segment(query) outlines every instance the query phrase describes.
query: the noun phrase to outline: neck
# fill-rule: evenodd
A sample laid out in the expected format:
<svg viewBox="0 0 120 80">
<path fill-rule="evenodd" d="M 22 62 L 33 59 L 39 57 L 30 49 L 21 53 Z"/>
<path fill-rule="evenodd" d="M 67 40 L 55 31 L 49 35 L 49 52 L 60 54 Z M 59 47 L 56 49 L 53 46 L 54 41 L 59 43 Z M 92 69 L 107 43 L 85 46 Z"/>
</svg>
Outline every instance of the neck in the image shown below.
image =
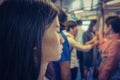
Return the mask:
<svg viewBox="0 0 120 80">
<path fill-rule="evenodd" d="M 45 75 L 45 73 L 47 68 L 48 62 L 42 62 L 40 72 L 40 76 L 39 74 L 38 80 L 46 80 Z"/>
</svg>

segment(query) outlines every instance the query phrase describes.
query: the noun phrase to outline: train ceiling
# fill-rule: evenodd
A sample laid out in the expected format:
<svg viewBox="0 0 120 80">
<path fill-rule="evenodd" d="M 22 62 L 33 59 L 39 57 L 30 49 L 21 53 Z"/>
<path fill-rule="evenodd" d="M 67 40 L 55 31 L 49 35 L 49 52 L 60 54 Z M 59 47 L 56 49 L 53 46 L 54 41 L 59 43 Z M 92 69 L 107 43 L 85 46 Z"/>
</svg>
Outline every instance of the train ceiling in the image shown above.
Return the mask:
<svg viewBox="0 0 120 80">
<path fill-rule="evenodd" d="M 64 11 L 70 13 L 68 12 L 72 12 L 80 10 L 92 10 L 90 11 L 94 10 L 98 10 L 96 9 L 100 8 L 101 3 L 104 3 L 105 4 L 105 8 L 108 9 L 119 9 L 120 7 L 120 0 L 50 0 L 52 1 L 63 9 Z M 117 5 L 112 5 L 115 4 Z"/>
<path fill-rule="evenodd" d="M 99 1 L 97 0 L 51 0 L 54 2 L 59 6 L 63 8 L 61 9 L 63 9 L 67 12 L 72 12 L 76 10 L 81 10 L 86 9 L 87 10 L 92 8 L 93 9 L 98 7 L 98 6 Z"/>
</svg>

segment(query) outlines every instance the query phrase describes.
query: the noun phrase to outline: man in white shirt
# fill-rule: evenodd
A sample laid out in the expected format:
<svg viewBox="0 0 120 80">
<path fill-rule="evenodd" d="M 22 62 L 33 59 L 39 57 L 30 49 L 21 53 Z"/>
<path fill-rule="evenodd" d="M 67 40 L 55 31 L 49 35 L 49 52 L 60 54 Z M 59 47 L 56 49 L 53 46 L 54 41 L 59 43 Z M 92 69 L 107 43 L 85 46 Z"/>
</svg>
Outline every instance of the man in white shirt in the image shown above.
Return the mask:
<svg viewBox="0 0 120 80">
<path fill-rule="evenodd" d="M 64 30 L 65 35 L 66 35 L 71 48 L 70 50 L 71 52 L 73 47 L 74 48 L 80 51 L 82 51 L 86 52 L 90 50 L 94 45 L 83 45 L 79 42 L 76 41 L 75 38 L 77 36 L 78 28 L 77 23 L 75 21 L 69 20 L 71 21 L 67 21 L 65 24 L 67 28 L 65 32 Z M 71 56 L 72 58 L 70 59 L 72 60 L 73 58 L 74 57 L 74 60 L 74 61 L 72 61 L 71 62 L 75 63 L 73 62 L 75 61 L 77 60 L 77 57 L 75 56 Z M 75 73 L 77 73 L 76 70 L 75 68 L 75 72 L 73 69 L 72 72 Z M 76 77 L 77 74 L 75 76 L 75 74 L 71 77 L 77 78 Z M 76 55 L 76 51 L 75 53 L 72 53 Z M 82 37 L 82 36 L 81 35 L 81 37 Z M 76 57 L 76 60 L 75 59 Z M 74 64 L 73 63 L 73 65 L 74 65 Z M 72 78 L 72 79 L 73 79 L 74 78 Z"/>
</svg>

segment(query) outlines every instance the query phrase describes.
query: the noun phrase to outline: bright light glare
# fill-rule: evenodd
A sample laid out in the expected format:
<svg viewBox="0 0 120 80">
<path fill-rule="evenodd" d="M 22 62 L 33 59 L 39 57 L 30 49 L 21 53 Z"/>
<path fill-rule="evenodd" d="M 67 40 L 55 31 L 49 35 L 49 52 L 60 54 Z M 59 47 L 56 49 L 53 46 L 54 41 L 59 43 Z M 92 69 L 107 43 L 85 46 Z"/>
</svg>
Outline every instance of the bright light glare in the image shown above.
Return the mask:
<svg viewBox="0 0 120 80">
<path fill-rule="evenodd" d="M 83 30 L 87 31 L 89 27 L 90 21 L 83 21 L 83 23 L 81 27 Z"/>
<path fill-rule="evenodd" d="M 86 31 L 88 30 L 88 26 L 82 25 L 81 28 Z"/>
<path fill-rule="evenodd" d="M 79 11 L 74 11 L 74 13 L 80 13 L 84 11 L 82 10 L 77 10 Z"/>
<path fill-rule="evenodd" d="M 83 25 L 88 24 L 90 24 L 90 21 L 83 21 L 83 23 L 82 21 Z"/>
</svg>

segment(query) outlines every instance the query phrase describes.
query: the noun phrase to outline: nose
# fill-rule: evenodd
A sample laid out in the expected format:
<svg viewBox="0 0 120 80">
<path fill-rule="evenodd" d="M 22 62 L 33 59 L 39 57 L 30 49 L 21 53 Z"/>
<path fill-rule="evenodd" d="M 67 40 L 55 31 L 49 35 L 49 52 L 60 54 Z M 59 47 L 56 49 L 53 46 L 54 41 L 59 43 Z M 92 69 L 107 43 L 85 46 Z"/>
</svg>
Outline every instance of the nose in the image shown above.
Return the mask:
<svg viewBox="0 0 120 80">
<path fill-rule="evenodd" d="M 62 36 L 60 34 L 60 44 L 64 43 L 64 40 Z"/>
</svg>

